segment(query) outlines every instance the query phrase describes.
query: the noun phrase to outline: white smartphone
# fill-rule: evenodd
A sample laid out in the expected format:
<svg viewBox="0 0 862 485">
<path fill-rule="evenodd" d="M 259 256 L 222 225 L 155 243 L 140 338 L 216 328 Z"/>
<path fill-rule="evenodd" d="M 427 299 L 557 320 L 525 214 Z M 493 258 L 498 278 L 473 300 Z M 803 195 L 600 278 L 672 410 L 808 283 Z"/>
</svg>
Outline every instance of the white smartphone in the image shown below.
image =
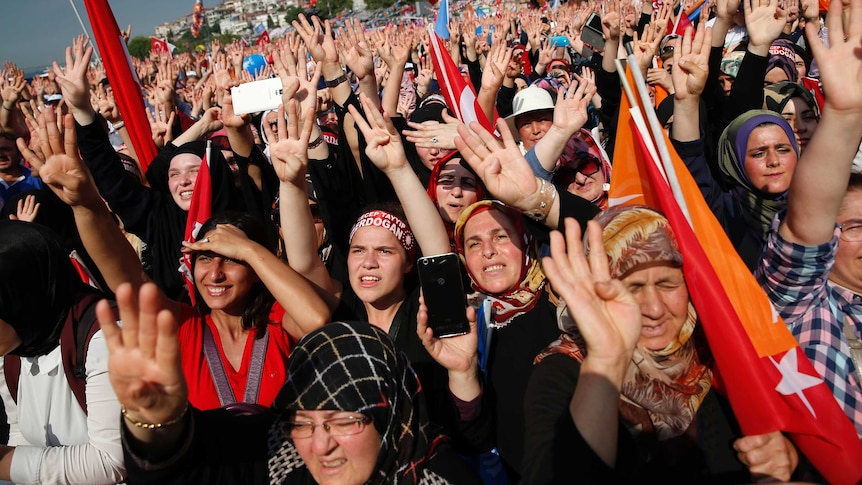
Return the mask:
<svg viewBox="0 0 862 485">
<path fill-rule="evenodd" d="M 277 108 L 282 102 L 283 85 L 280 77 L 276 77 L 257 81 L 244 83 L 230 89 L 235 113 L 240 114 L 255 113 Z"/>
</svg>

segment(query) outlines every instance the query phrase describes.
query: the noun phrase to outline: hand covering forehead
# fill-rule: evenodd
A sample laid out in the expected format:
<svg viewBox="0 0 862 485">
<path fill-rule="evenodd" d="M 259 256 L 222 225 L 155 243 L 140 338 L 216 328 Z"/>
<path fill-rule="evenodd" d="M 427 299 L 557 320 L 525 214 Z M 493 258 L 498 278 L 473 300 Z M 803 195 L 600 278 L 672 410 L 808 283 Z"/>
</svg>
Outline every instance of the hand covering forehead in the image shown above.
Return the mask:
<svg viewBox="0 0 862 485">
<path fill-rule="evenodd" d="M 611 277 L 620 279 L 643 266 L 659 263 L 665 263 L 675 266 L 681 266 L 683 261 L 676 239 L 668 221 L 661 213 L 645 206 L 616 206 L 598 214 L 595 219 L 602 226 L 602 236 L 608 258 Z M 585 247 L 588 247 L 585 235 Z"/>
</svg>

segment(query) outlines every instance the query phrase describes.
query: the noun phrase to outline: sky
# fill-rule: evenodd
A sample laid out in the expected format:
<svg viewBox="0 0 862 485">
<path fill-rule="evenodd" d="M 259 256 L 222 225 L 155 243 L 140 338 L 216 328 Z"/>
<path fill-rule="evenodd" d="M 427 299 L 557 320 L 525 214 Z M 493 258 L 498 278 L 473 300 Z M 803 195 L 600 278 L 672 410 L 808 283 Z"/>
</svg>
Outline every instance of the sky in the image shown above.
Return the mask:
<svg viewBox="0 0 862 485">
<path fill-rule="evenodd" d="M 65 47 L 70 44 L 73 38 L 81 33 L 81 28 L 69 0 L 0 0 L 0 61 L 12 61 L 20 68 L 28 71 L 33 68 L 47 65 L 56 60 L 62 64 L 65 58 Z M 132 37 L 139 35 L 146 36 L 153 35 L 154 27 L 168 21 L 172 21 L 192 12 L 196 0 L 108 0 L 121 30 L 132 24 Z M 91 36 L 90 28 L 83 0 L 71 0 L 75 4 Z M 213 7 L 220 0 L 204 0 L 204 7 Z"/>
</svg>

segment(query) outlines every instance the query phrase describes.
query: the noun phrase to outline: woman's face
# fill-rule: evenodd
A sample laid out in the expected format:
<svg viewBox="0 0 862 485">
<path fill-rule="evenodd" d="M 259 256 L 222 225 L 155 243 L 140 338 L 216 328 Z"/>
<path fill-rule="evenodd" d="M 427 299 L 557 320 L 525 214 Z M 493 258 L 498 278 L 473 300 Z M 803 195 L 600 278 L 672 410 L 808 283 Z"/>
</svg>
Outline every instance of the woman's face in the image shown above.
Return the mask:
<svg viewBox="0 0 862 485">
<path fill-rule="evenodd" d="M 581 163 L 576 170 L 567 169 L 565 175 L 566 188 L 568 192 L 592 202 L 597 200 L 603 195 L 605 180 L 604 175 L 598 162 L 593 159 L 590 159 Z M 555 174 L 555 181 L 557 177 Z"/>
<path fill-rule="evenodd" d="M 440 214 L 444 221 L 454 224 L 464 209 L 476 201 L 476 177 L 460 164 L 461 158 L 455 158 L 447 162 L 445 166 L 441 169 L 437 178 L 436 198 Z"/>
<path fill-rule="evenodd" d="M 183 210 L 188 211 L 190 207 L 196 178 L 202 161 L 201 157 L 190 153 L 184 153 L 173 157 L 170 163 L 168 174 L 168 187 L 172 197 L 177 206 Z"/>
<path fill-rule="evenodd" d="M 521 138 L 525 150 L 530 150 L 547 132 L 553 124 L 553 110 L 539 110 L 530 112 L 517 116 L 515 120 L 515 125 Z"/>
<path fill-rule="evenodd" d="M 498 210 L 488 210 L 473 216 L 466 224 L 463 231 L 465 256 L 467 269 L 477 284 L 490 294 L 501 294 L 515 287 L 520 281 L 524 252 L 520 236 L 511 220 Z"/>
<path fill-rule="evenodd" d="M 682 269 L 668 264 L 658 264 L 633 271 L 622 279 L 623 284 L 632 292 L 640 305 L 642 317 L 642 328 L 638 345 L 647 349 L 655 351 L 664 349 L 672 342 L 678 339 L 681 330 L 687 319 L 689 302 L 689 297 Z"/>
<path fill-rule="evenodd" d="M 780 194 L 786 191 L 789 187 L 797 161 L 797 156 L 790 141 L 785 132 L 780 126 L 773 124 L 767 124 L 754 128 L 749 137 L 744 162 L 744 169 L 753 186 L 757 189 L 768 194 Z"/>
<path fill-rule="evenodd" d="M 766 86 L 783 81 L 787 81 L 789 80 L 784 70 L 778 67 L 776 67 L 768 71 L 766 75 L 765 74 L 764 85 Z"/>
<path fill-rule="evenodd" d="M 254 284 L 261 280 L 254 271 L 244 263 L 209 252 L 195 254 L 194 276 L 197 289 L 201 295 L 205 304 L 212 310 L 219 310 L 231 315 L 241 315 L 250 297 Z"/>
<path fill-rule="evenodd" d="M 394 234 L 385 228 L 377 226 L 366 226 L 358 229 L 351 240 L 348 257 L 348 268 L 351 287 L 360 300 L 380 308 L 387 308 L 391 305 L 403 300 L 405 292 L 403 285 L 405 275 L 411 270 L 412 262 L 407 261 L 407 253 Z"/>
<path fill-rule="evenodd" d="M 363 424 L 360 433 L 343 436 L 334 436 L 320 425 L 312 430 L 312 436 L 308 438 L 296 438 L 292 440 L 297 451 L 317 484 L 324 485 L 334 484 L 343 485 L 361 485 L 368 482 L 376 468 L 382 440 L 373 423 Z M 297 411 L 294 420 L 316 424 L 321 424 L 328 420 L 340 418 L 361 417 L 362 414 L 339 411 L 313 410 L 315 411 Z"/>
<path fill-rule="evenodd" d="M 802 97 L 794 97 L 786 104 L 781 114 L 791 127 L 795 136 L 797 144 L 801 152 L 810 140 L 817 127 L 818 123 L 815 113 Z"/>
<path fill-rule="evenodd" d="M 416 151 L 423 165 L 430 170 L 432 170 L 438 161 L 453 151 L 453 150 L 436 148 L 424 148 L 416 146 Z M 425 125 L 435 125 L 440 123 L 432 120 L 430 121 L 426 121 L 421 124 Z"/>
</svg>

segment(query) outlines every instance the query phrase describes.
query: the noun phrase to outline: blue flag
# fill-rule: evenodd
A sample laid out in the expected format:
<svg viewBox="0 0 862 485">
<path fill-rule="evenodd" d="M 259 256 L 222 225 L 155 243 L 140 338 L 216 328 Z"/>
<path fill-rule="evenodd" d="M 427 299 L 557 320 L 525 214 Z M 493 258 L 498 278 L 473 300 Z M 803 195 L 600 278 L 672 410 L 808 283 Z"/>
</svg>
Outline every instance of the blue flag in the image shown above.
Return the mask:
<svg viewBox="0 0 862 485">
<path fill-rule="evenodd" d="M 449 20 L 448 7 L 448 0 L 441 0 L 436 22 L 434 30 L 438 37 L 446 40 L 450 39 L 450 33 L 448 27 Z"/>
</svg>

